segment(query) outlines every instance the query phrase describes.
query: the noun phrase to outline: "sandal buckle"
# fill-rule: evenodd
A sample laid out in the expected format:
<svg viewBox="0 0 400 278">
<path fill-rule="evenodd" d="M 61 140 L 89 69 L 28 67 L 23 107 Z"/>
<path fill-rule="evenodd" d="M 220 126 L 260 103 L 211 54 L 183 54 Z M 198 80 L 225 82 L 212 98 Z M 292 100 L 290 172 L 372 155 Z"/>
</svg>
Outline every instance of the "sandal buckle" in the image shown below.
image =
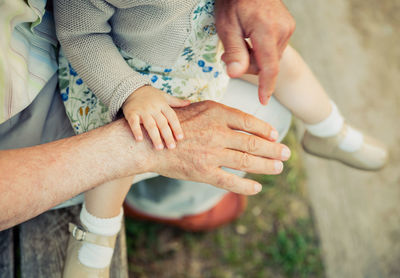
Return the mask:
<svg viewBox="0 0 400 278">
<path fill-rule="evenodd" d="M 73 238 L 74 238 L 78 241 L 84 241 L 86 236 L 87 231 L 82 227 L 76 225 L 73 229 L 72 234 Z"/>
</svg>

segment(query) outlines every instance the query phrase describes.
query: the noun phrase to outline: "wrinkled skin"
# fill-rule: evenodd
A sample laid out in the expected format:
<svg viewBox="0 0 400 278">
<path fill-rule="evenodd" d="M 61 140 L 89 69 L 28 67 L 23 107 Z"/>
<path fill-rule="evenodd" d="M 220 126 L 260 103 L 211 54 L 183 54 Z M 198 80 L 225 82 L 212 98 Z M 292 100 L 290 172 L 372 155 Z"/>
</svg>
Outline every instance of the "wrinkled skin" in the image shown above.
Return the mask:
<svg viewBox="0 0 400 278">
<path fill-rule="evenodd" d="M 84 192 L 108 181 L 147 172 L 155 172 L 169 177 L 207 183 L 236 192 L 248 195 L 258 193 L 262 187 L 258 183 L 229 174 L 219 168 L 223 166 L 255 173 L 278 174 L 283 169 L 282 161 L 288 158 L 280 156 L 285 145 L 273 142 L 277 137 L 275 130 L 266 123 L 242 112 L 211 101 L 206 101 L 175 109 L 186 138 L 178 143 L 175 149 L 156 150 L 143 128 L 144 140 L 136 143 L 127 120 L 122 119 L 80 135 L 36 146 L 19 149 L 0 150 L 0 231 L 31 218 L 80 193 Z M 252 135 L 242 133 L 234 130 L 246 131 Z"/>
<path fill-rule="evenodd" d="M 279 61 L 287 45 L 289 40 L 295 29 L 295 21 L 281 0 L 216 0 L 216 9 L 215 13 L 217 32 L 225 48 L 225 52 L 222 58 L 227 65 L 228 74 L 233 78 L 241 77 L 244 73 L 259 74 L 259 99 L 262 104 L 267 104 L 268 100 L 273 93 L 279 71 Z M 245 39 L 249 39 L 251 43 L 246 43 Z"/>
<path fill-rule="evenodd" d="M 238 110 L 210 101 L 193 104 L 187 107 L 175 109 L 185 133 L 185 140 L 179 142 L 176 149 L 160 152 L 152 159 L 153 163 L 149 170 L 169 177 L 206 183 L 238 193 L 249 195 L 258 193 L 262 186 L 254 181 L 236 176 L 223 171 L 220 167 L 227 167 L 253 173 L 272 174 L 278 174 L 282 171 L 283 165 L 281 161 L 287 160 L 289 157 L 282 157 L 282 150 L 287 147 L 282 144 L 274 142 L 277 133 L 270 125 L 252 116 Z M 237 130 L 248 132 L 252 134 L 245 134 Z"/>
</svg>

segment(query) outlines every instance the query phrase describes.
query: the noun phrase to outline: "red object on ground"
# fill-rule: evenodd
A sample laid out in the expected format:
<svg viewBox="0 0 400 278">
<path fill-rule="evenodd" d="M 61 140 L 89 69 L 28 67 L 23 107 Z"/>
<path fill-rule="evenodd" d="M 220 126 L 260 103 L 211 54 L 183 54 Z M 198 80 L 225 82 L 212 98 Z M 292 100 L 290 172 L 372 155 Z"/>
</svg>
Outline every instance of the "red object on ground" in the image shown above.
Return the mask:
<svg viewBox="0 0 400 278">
<path fill-rule="evenodd" d="M 213 230 L 214 229 L 229 223 L 238 218 L 243 213 L 247 206 L 247 196 L 241 195 L 235 193 L 229 192 L 212 208 L 200 214 L 188 215 L 178 219 L 172 219 L 153 216 L 137 210 L 131 206 L 126 201 L 124 204 L 124 209 L 125 215 L 133 219 L 144 220 L 176 226 L 184 230 L 196 232 Z"/>
</svg>

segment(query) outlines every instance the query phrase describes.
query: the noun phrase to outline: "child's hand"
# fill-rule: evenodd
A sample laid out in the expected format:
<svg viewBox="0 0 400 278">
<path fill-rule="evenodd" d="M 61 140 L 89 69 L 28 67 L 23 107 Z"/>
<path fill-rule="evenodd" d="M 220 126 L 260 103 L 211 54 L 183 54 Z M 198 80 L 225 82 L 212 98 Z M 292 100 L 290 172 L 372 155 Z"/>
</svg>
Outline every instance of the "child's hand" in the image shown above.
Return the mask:
<svg viewBox="0 0 400 278">
<path fill-rule="evenodd" d="M 156 149 L 161 150 L 164 146 L 161 137 L 164 139 L 166 146 L 170 149 L 175 148 L 176 144 L 175 145 L 174 135 L 177 140 L 183 139 L 183 132 L 175 112 L 171 107 L 181 107 L 189 105 L 190 101 L 186 100 L 182 100 L 169 95 L 162 91 L 150 86 L 144 86 L 137 90 L 128 97 L 122 107 L 124 115 L 130 126 L 136 140 L 139 141 L 143 140 L 143 136 L 140 124 L 142 124 L 147 131 Z"/>
</svg>

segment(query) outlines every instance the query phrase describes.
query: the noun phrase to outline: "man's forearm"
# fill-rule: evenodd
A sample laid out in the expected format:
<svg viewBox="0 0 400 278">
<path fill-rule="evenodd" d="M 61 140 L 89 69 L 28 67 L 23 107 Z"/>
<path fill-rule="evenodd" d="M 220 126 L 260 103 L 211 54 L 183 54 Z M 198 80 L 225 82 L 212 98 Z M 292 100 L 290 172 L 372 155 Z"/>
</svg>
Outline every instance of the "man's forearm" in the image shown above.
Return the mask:
<svg viewBox="0 0 400 278">
<path fill-rule="evenodd" d="M 276 131 L 268 124 L 252 116 L 235 109 L 210 101 L 205 101 L 175 110 L 185 133 L 185 140 L 180 141 L 175 149 L 159 151 L 154 150 L 146 133 L 143 141 L 136 144 L 126 121 L 121 120 L 81 135 L 34 147 L 14 150 L 0 151 L 0 230 L 27 220 L 72 197 L 107 181 L 122 177 L 148 172 L 155 172 L 169 177 L 206 183 L 242 194 L 257 194 L 261 189 L 261 185 L 254 181 L 222 171 L 221 166 L 253 173 L 272 174 L 279 174 L 283 167 L 282 161 L 289 159 L 290 153 L 287 147 L 274 141 L 277 137 Z"/>
<path fill-rule="evenodd" d="M 80 193 L 88 190 L 106 181 L 125 176 L 140 173 L 145 162 L 143 153 L 147 151 L 144 144 L 136 145 L 125 121 L 121 120 L 109 125 L 81 135 L 33 147 L 12 150 L 0 151 L 0 230 L 4 229 L 31 218 L 64 201 Z M 121 148 L 121 144 L 127 147 Z"/>
</svg>

